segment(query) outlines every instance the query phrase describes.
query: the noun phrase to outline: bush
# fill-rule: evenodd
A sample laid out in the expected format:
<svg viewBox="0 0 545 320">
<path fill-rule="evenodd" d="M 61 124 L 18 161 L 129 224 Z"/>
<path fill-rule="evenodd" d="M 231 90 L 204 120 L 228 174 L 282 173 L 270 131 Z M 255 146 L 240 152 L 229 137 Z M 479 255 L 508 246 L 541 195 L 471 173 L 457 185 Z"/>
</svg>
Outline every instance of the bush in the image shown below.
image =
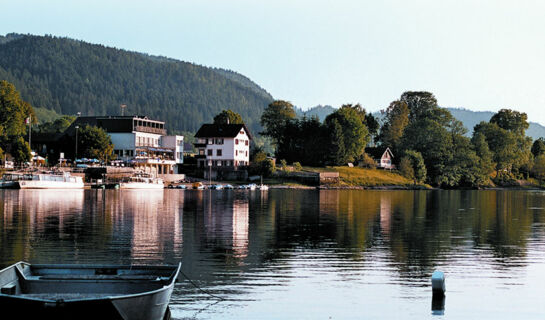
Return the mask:
<svg viewBox="0 0 545 320">
<path fill-rule="evenodd" d="M 300 163 L 299 162 L 295 162 L 293 163 L 294 171 L 301 171 L 302 169 L 302 167 Z"/>
<path fill-rule="evenodd" d="M 364 153 L 361 158 L 358 164 L 359 167 L 368 168 L 376 168 L 376 164 L 373 158 L 371 157 L 366 153 Z"/>
</svg>

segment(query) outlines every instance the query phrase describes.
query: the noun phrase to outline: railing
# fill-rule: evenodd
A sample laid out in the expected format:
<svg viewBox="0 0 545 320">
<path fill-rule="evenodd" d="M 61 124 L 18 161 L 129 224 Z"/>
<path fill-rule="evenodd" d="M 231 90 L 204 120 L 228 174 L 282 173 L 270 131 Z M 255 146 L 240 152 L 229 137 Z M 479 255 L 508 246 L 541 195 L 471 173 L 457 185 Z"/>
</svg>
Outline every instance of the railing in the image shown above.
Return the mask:
<svg viewBox="0 0 545 320">
<path fill-rule="evenodd" d="M 144 126 L 135 126 L 134 129 L 136 131 L 150 133 L 165 135 L 166 135 L 166 130 L 164 129 L 150 127 Z"/>
</svg>

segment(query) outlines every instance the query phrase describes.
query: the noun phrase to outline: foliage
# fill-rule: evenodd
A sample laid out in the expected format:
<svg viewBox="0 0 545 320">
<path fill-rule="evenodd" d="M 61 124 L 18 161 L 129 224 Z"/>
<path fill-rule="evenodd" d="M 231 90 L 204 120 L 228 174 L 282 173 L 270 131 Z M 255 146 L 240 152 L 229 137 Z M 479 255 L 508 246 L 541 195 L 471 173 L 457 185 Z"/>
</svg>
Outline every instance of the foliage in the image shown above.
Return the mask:
<svg viewBox="0 0 545 320">
<path fill-rule="evenodd" d="M 422 155 L 418 152 L 411 150 L 407 150 L 402 158 L 400 162 L 401 170 L 402 174 L 409 179 L 413 180 L 414 185 L 415 184 L 424 182 L 426 178 L 427 172 Z M 401 162 L 403 164 L 401 167 Z"/>
<path fill-rule="evenodd" d="M 45 108 L 35 108 L 37 107 L 33 108 L 37 119 L 38 120 L 38 124 L 42 124 L 48 122 L 53 122 L 57 119 L 61 117 L 62 117 L 62 115 L 57 113 L 53 110 L 52 110 Z"/>
<path fill-rule="evenodd" d="M 366 168 L 376 168 L 376 164 L 373 158 L 366 153 L 364 153 L 360 158 L 358 161 L 358 166 Z"/>
<path fill-rule="evenodd" d="M 102 46 L 64 38 L 25 35 L 0 45 L 0 79 L 5 79 L 16 84 L 21 93 L 32 105 L 53 110 L 60 114 L 73 115 L 79 112 L 85 115 L 120 115 L 120 104 L 127 105 L 126 114 L 138 114 L 165 121 L 169 131 L 196 131 L 202 123 L 210 123 L 214 115 L 225 109 L 230 109 L 242 116 L 251 131 L 256 132 L 260 131 L 259 118 L 265 107 L 273 100 L 271 96 L 248 79 L 231 71 L 208 68 L 190 63 Z"/>
<path fill-rule="evenodd" d="M 228 110 L 224 110 L 220 113 L 215 116 L 214 119 L 214 124 L 244 124 L 241 115 L 229 109 Z"/>
<path fill-rule="evenodd" d="M 539 137 L 541 138 L 536 139 L 532 145 L 531 149 L 531 153 L 535 156 L 534 157 L 545 154 L 545 140 L 543 137 Z"/>
<path fill-rule="evenodd" d="M 326 117 L 325 123 L 329 131 L 332 132 L 340 126 L 342 130 L 342 149 L 344 149 L 344 160 L 347 162 L 352 162 L 363 154 L 365 146 L 366 146 L 370 139 L 368 130 L 365 124 L 365 110 L 358 105 L 351 105 L 344 105 L 338 110 Z M 341 140 L 336 143 L 340 144 Z M 343 164 L 338 162 L 335 164 Z"/>
<path fill-rule="evenodd" d="M 519 135 L 524 135 L 526 130 L 529 126 L 526 113 L 522 113 L 508 109 L 502 109 L 491 117 L 490 123 L 495 123 L 501 128 Z"/>
<path fill-rule="evenodd" d="M 287 171 L 287 161 L 285 159 L 281 159 L 280 162 L 280 167 L 282 171 Z"/>
<path fill-rule="evenodd" d="M 87 125 L 78 130 L 77 144 L 78 148 L 78 158 L 95 158 L 105 162 L 112 159 L 114 147 L 110 137 L 104 129 L 94 126 Z"/>
<path fill-rule="evenodd" d="M 540 154 L 534 159 L 534 163 L 531 171 L 533 176 L 541 180 L 545 180 L 545 154 Z"/>
<path fill-rule="evenodd" d="M 0 80 L 0 136 L 5 137 L 20 136 L 25 135 L 27 131 L 27 127 L 25 123 L 25 119 L 30 116 L 36 121 L 33 110 L 29 103 L 22 100 L 20 94 L 16 89 L 14 85 L 4 80 Z"/>
<path fill-rule="evenodd" d="M 317 117 L 309 118 L 295 119 L 285 123 L 282 136 L 276 148 L 276 157 L 287 160 L 287 162 L 301 161 L 306 165 L 319 166 L 325 163 L 328 150 L 327 146 L 329 142 L 328 138 L 327 129 L 319 121 Z"/>
<path fill-rule="evenodd" d="M 14 85 L 4 80 L 0 81 L 0 149 L 4 152 L 10 153 L 14 158 L 15 162 L 19 164 L 30 160 L 31 155 L 30 146 L 24 141 L 23 137 L 27 132 L 27 126 L 24 121 L 29 117 L 35 122 L 37 121 L 33 109 L 30 104 L 22 100 L 19 93 L 16 89 Z"/>
<path fill-rule="evenodd" d="M 23 139 L 24 138 L 20 136 L 15 138 L 14 139 L 11 144 L 11 154 L 14 160 L 15 164 L 20 165 L 31 160 L 31 152 L 29 144 Z"/>
<path fill-rule="evenodd" d="M 502 124 L 510 130 L 500 127 L 497 122 L 480 122 L 474 129 L 474 134 L 480 133 L 484 135 L 490 149 L 494 155 L 493 159 L 496 164 L 496 169 L 499 175 L 505 174 L 510 175 L 516 175 L 527 166 L 531 160 L 531 138 L 526 137 L 523 130 L 519 127 L 511 125 L 505 125 L 506 121 L 502 116 Z"/>
<path fill-rule="evenodd" d="M 302 170 L 302 166 L 299 162 L 295 162 L 293 163 L 294 171 L 296 171 L 297 172 Z"/>
<path fill-rule="evenodd" d="M 490 150 L 486 141 L 486 137 L 481 133 L 476 133 L 472 138 L 472 144 L 476 154 L 478 158 L 476 165 L 478 169 L 477 185 L 489 185 L 490 175 L 494 172 L 495 164 L 493 161 L 493 154 Z"/>
<path fill-rule="evenodd" d="M 75 121 L 76 117 L 74 116 L 63 116 L 51 122 L 46 122 L 40 125 L 36 128 L 36 131 L 42 133 L 61 133 L 63 132 Z"/>
<path fill-rule="evenodd" d="M 404 131 L 409 122 L 409 109 L 407 103 L 403 101 L 397 100 L 392 102 L 386 111 L 386 120 L 381 129 L 379 140 L 384 146 L 388 146 L 395 153 L 399 152 L 399 148 Z"/>
<path fill-rule="evenodd" d="M 347 156 L 345 150 L 342 126 L 340 124 L 338 120 L 334 119 L 329 122 L 330 141 L 329 163 L 336 165 L 342 165 L 348 163 Z"/>
<path fill-rule="evenodd" d="M 269 104 L 265 109 L 261 117 L 261 121 L 260 122 L 264 129 L 262 134 L 271 138 L 276 146 L 278 146 L 283 138 L 286 127 L 296 116 L 293 105 L 289 102 L 281 100 L 276 100 Z"/>
</svg>

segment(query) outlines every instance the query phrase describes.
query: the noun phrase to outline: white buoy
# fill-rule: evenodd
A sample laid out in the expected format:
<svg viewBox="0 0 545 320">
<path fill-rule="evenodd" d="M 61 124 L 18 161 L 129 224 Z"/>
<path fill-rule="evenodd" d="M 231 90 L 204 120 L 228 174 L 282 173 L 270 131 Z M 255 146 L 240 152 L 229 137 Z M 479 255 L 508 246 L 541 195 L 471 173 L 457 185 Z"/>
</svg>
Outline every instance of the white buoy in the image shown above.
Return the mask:
<svg viewBox="0 0 545 320">
<path fill-rule="evenodd" d="M 434 271 L 431 278 L 433 295 L 444 295 L 446 290 L 445 280 L 445 276 L 443 272 L 439 271 L 435 270 L 437 271 Z"/>
</svg>

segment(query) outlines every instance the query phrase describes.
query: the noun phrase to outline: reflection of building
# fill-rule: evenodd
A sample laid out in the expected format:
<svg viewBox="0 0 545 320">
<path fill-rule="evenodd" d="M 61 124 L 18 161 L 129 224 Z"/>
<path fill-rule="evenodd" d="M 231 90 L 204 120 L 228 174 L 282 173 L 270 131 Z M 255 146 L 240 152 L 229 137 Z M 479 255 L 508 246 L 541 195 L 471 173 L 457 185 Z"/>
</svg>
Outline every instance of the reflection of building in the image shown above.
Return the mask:
<svg viewBox="0 0 545 320">
<path fill-rule="evenodd" d="M 381 193 L 380 196 L 380 224 L 381 230 L 384 235 L 389 235 L 391 226 L 392 203 L 391 194 L 389 193 Z"/>
<path fill-rule="evenodd" d="M 238 200 L 233 201 L 233 221 L 232 225 L 233 233 L 233 248 L 234 256 L 238 258 L 245 258 L 248 254 L 248 240 L 249 218 L 249 203 L 246 201 Z"/>
</svg>

